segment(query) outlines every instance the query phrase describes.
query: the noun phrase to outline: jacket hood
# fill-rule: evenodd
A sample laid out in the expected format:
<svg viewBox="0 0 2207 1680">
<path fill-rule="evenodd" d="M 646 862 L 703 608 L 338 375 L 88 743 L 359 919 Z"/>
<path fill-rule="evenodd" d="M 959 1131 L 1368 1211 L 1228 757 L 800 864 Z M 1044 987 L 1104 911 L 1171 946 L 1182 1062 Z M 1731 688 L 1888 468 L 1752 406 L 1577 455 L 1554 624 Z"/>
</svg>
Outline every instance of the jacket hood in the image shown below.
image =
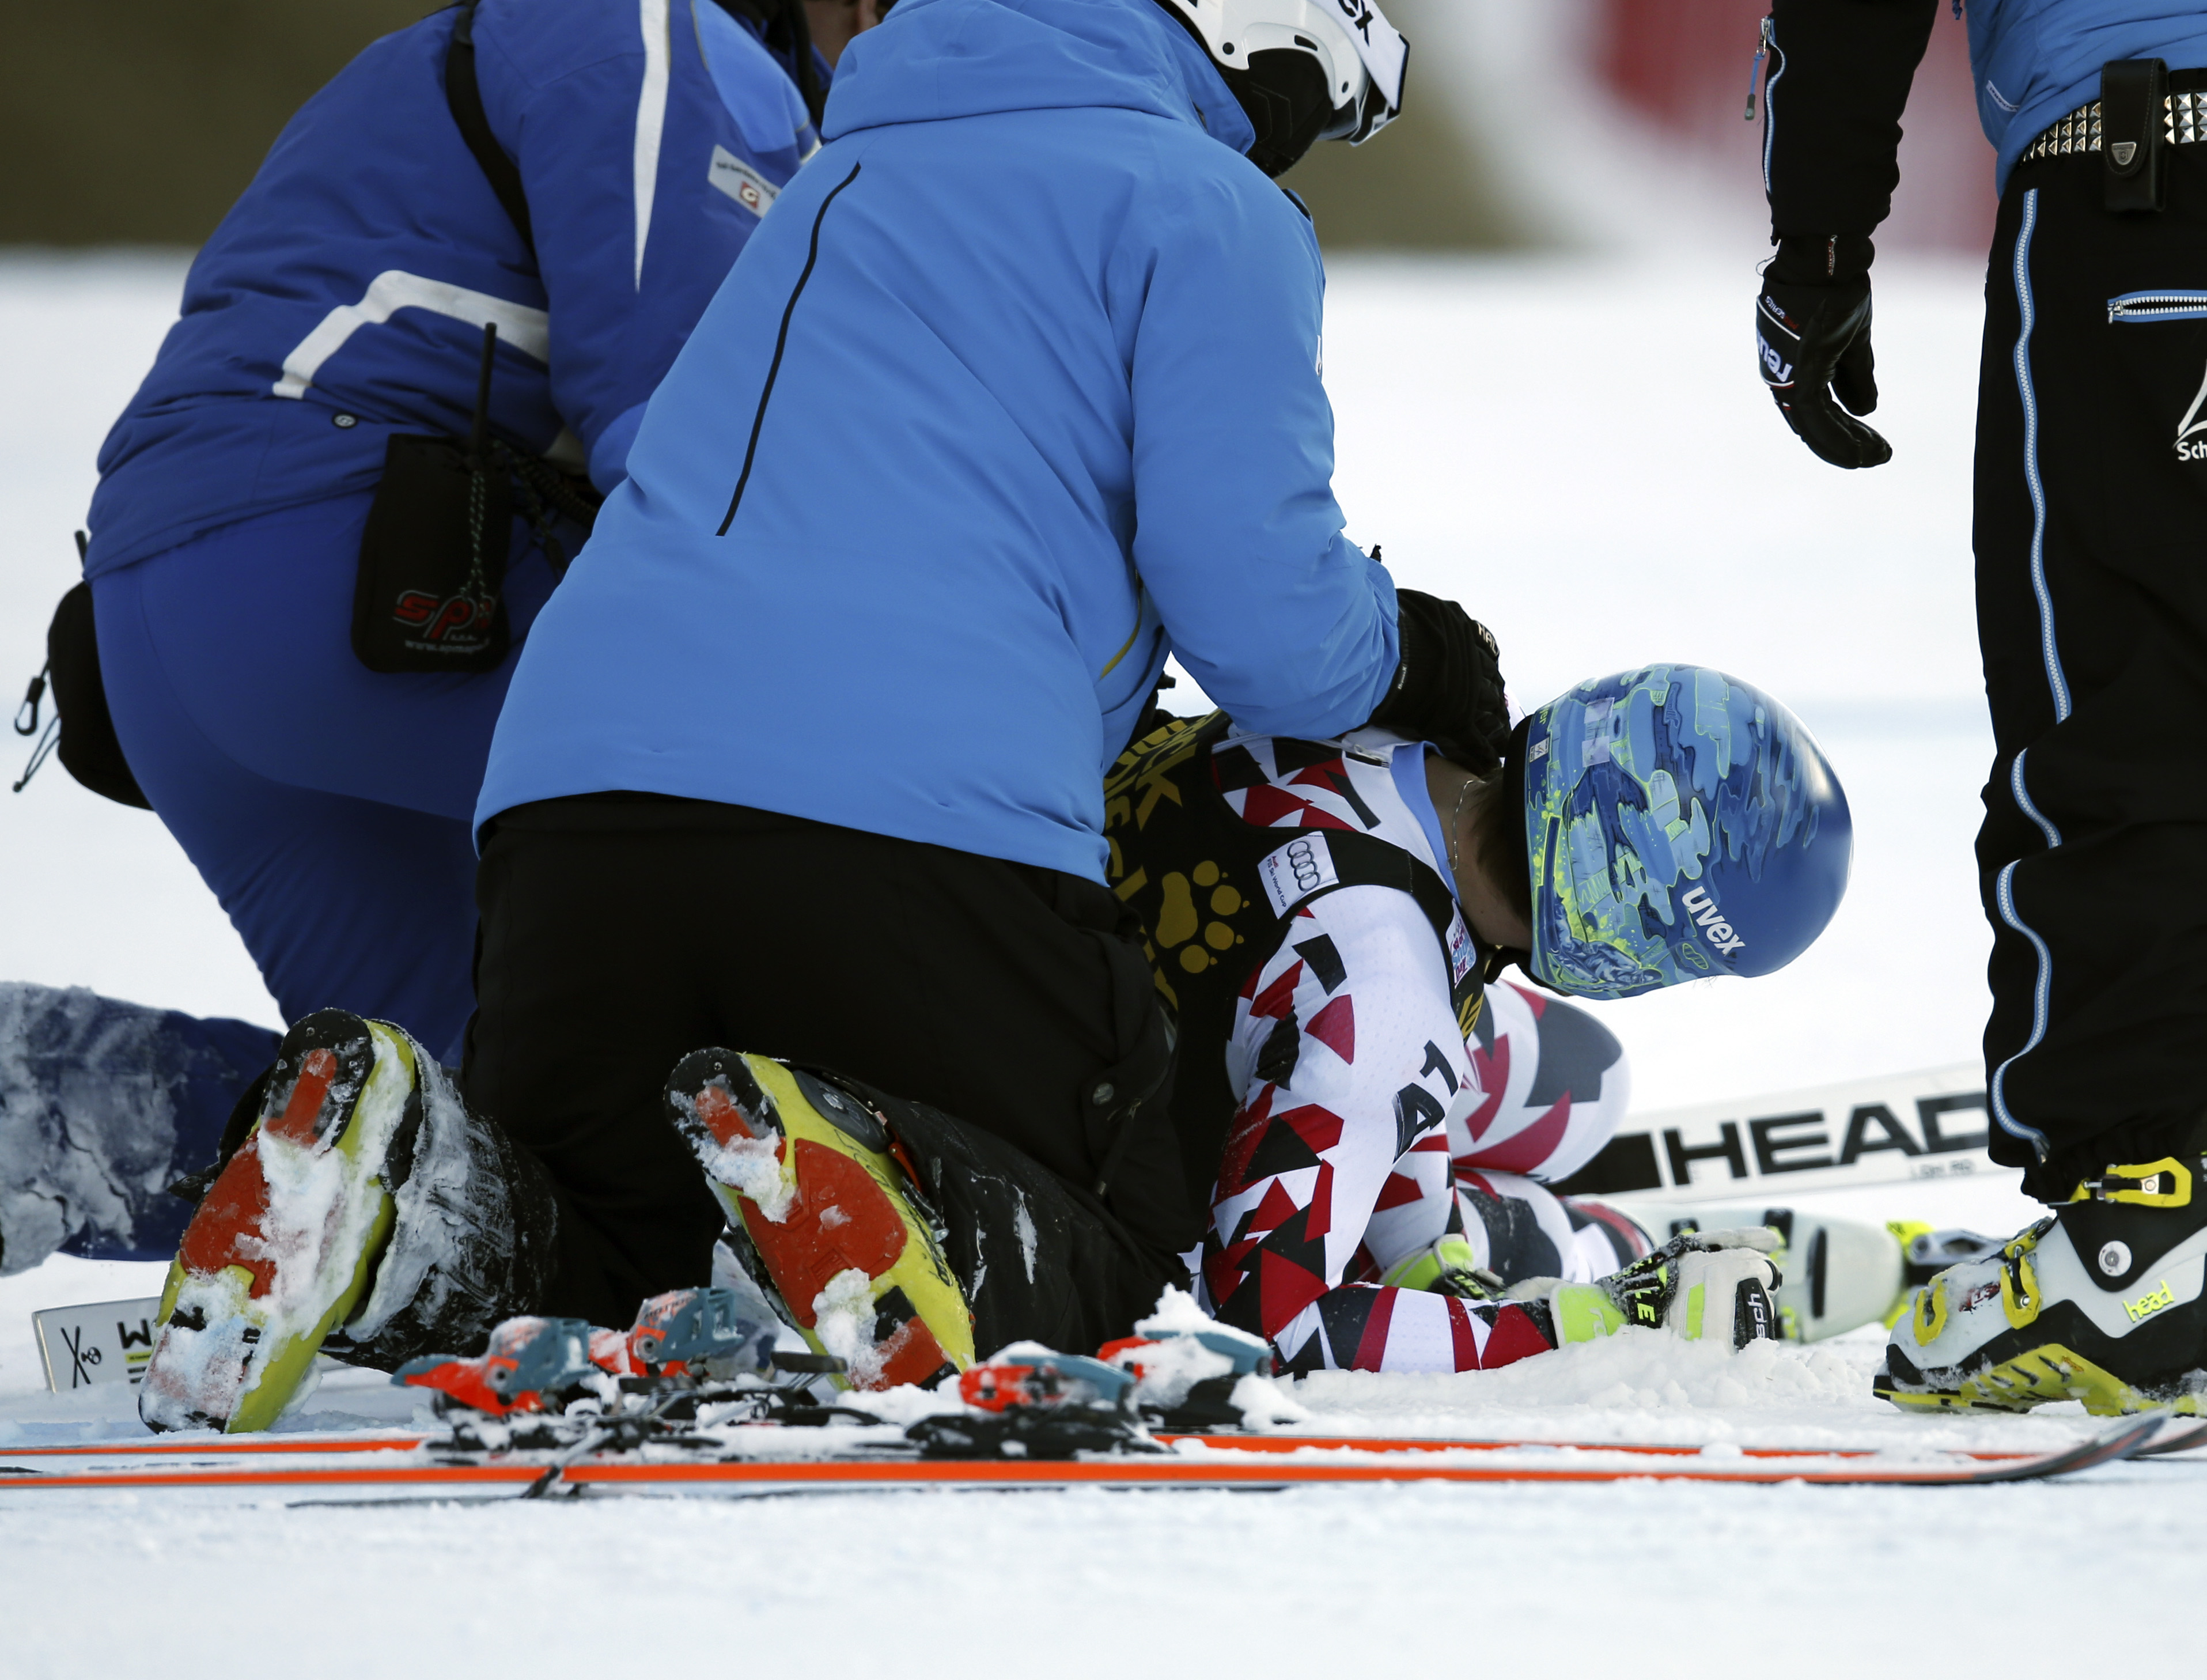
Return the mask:
<svg viewBox="0 0 2207 1680">
<path fill-rule="evenodd" d="M 1038 109 L 1105 107 L 1133 110 L 1193 124 L 1242 153 L 1254 142 L 1253 127 L 1200 47 L 1154 0 L 900 0 L 882 24 L 852 40 L 837 68 L 822 129 L 828 140 L 873 127 Z"/>
</svg>

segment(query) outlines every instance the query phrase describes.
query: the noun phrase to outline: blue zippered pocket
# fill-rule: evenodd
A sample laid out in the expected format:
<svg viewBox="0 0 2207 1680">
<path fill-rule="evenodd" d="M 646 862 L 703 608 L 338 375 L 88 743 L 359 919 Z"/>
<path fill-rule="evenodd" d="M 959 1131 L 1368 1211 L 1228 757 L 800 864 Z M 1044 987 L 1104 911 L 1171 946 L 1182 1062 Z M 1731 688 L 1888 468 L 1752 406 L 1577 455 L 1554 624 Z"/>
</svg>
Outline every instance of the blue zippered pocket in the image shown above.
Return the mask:
<svg viewBox="0 0 2207 1680">
<path fill-rule="evenodd" d="M 2193 290 L 2154 290 L 2126 293 L 2108 300 L 2109 323 L 2149 324 L 2160 321 L 2207 318 L 2207 291 Z"/>
</svg>

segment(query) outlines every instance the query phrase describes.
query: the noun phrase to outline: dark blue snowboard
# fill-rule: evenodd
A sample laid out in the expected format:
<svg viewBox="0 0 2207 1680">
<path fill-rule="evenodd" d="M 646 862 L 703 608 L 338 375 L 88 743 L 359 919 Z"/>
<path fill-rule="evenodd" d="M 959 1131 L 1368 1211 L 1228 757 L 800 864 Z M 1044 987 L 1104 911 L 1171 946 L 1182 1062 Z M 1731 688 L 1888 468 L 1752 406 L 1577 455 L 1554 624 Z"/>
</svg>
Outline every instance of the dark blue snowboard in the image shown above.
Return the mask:
<svg viewBox="0 0 2207 1680">
<path fill-rule="evenodd" d="M 212 1163 L 224 1124 L 244 1090 L 274 1058 L 279 1034 L 239 1020 L 200 1019 L 104 997 L 85 989 L 0 982 L 0 1275 L 24 1270 L 57 1251 L 90 1259 L 165 1260 L 172 1257 L 192 1205 L 165 1193 L 171 1181 Z"/>
</svg>

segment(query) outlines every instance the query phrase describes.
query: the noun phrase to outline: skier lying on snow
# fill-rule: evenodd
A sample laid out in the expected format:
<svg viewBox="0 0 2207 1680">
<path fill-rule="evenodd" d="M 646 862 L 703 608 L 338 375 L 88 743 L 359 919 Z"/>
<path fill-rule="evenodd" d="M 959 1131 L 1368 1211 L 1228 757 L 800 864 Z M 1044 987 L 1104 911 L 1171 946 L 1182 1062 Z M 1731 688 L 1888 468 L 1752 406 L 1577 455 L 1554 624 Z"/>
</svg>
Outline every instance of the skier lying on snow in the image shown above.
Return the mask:
<svg viewBox="0 0 2207 1680">
<path fill-rule="evenodd" d="M 1564 1180 L 1608 1141 L 1625 1106 L 1621 1047 L 1590 1015 L 1493 979 L 1513 958 L 1546 988 L 1593 998 L 1618 998 L 1708 975 L 1768 973 L 1820 934 L 1845 890 L 1851 839 L 1845 798 L 1812 738 L 1768 697 L 1707 667 L 1659 666 L 1580 685 L 1521 724 L 1502 774 L 1477 779 L 1429 744 L 1368 729 L 1329 743 L 1236 737 L 1225 717 L 1168 724 L 1130 748 L 1106 785 L 1113 885 L 1144 913 L 1159 986 L 1174 1004 L 1182 1037 L 1172 1109 L 1195 1192 L 1210 1211 L 1198 1269 L 1199 1298 L 1223 1320 L 1269 1338 L 1289 1369 L 1459 1370 L 1492 1366 L 1618 1326 L 1617 1273 L 1648 1253 L 1647 1235 L 1615 1209 L 1556 1199 L 1541 1183 Z M 1708 1278 L 1708 1335 L 1730 1336 L 1736 1284 L 1744 1338 L 1770 1269 L 1743 1251 L 1684 1256 L 1662 1321 L 1699 1336 L 1703 1309 L 1688 1304 Z"/>
<path fill-rule="evenodd" d="M 1654 667 L 1582 685 L 1524 721 L 1504 772 L 1483 780 L 1383 729 L 1325 744 L 1230 736 L 1223 718 L 1168 723 L 1128 749 L 1108 786 L 1116 888 L 1140 909 L 1181 1027 L 1175 1133 L 1211 1214 L 1196 1272 L 1202 1299 L 1222 1319 L 1268 1337 L 1286 1369 L 1486 1369 L 1638 1322 L 1735 1342 L 1773 1332 L 1768 1231 L 1678 1239 L 1651 1258 L 1644 1235 L 1613 1211 L 1559 1203 L 1532 1175 L 1562 1176 L 1605 1142 L 1623 1107 L 1616 1043 L 1570 1006 L 1487 983 L 1514 956 L 1543 984 L 1594 997 L 1620 997 L 1704 975 L 1767 973 L 1821 933 L 1844 890 L 1851 842 L 1845 800 L 1814 740 L 1768 697 L 1704 667 Z M 319 1349 L 387 1369 L 428 1352 L 473 1351 L 498 1318 L 537 1309 L 554 1216 L 541 1166 L 462 1103 L 444 1072 L 400 1029 L 327 1010 L 288 1034 L 253 1134 L 230 1157 L 183 1236 L 141 1408 L 154 1427 L 264 1427 L 294 1396 Z M 1014 1339 L 1083 1350 L 1132 1327 L 1127 1239 L 1106 1211 L 1002 1142 L 928 1107 L 761 1056 L 706 1049 L 682 1060 L 667 1083 L 667 1107 L 764 1282 L 812 1346 L 843 1359 L 862 1387 L 932 1380 Z M 1563 1088 L 1535 1103 L 1535 1068 Z"/>
</svg>

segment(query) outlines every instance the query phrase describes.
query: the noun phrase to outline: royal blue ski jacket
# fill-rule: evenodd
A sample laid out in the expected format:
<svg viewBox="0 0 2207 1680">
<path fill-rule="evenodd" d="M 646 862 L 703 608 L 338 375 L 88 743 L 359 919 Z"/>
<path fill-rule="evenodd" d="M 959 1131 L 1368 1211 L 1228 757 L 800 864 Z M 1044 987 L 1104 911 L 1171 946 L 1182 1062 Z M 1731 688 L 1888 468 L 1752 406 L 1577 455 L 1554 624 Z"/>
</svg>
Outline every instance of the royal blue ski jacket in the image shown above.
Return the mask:
<svg viewBox="0 0 2207 1680">
<path fill-rule="evenodd" d="M 2194 0 L 1969 0 L 1967 9 L 1972 66 L 1981 123 L 1998 152 L 1997 179 L 2001 189 L 2017 158 L 2049 124 L 2097 98 L 2102 64 L 2120 58 L 2160 57 L 2173 69 L 2207 67 L 2207 12 Z"/>
<path fill-rule="evenodd" d="M 1155 0 L 906 0 L 846 51 L 826 115 L 827 146 L 777 202 L 649 404 L 623 486 L 529 637 L 493 745 L 477 822 L 528 801 L 620 789 L 746 805 L 1104 879 L 1101 774 L 1123 746 L 1169 651 L 1247 729 L 1323 738 L 1365 721 L 1397 663 L 1394 593 L 1383 571 L 1345 539 L 1331 488 L 1332 416 L 1319 376 L 1322 268 L 1307 214 L 1242 156 L 1253 132 L 1205 56 Z"/>
<path fill-rule="evenodd" d="M 466 432 L 473 409 L 483 325 L 499 328 L 490 421 L 507 439 L 588 470 L 602 490 L 619 481 L 643 405 L 778 190 L 817 142 L 794 82 L 753 30 L 711 0 L 481 0 L 474 26 L 478 84 L 491 132 L 517 164 L 533 218 L 534 259 L 450 115 L 442 78 L 457 11 L 443 10 L 372 45 L 302 107 L 190 269 L 179 320 L 100 453 L 87 574 L 127 565 L 231 521 L 373 487 L 392 432 Z"/>
</svg>

